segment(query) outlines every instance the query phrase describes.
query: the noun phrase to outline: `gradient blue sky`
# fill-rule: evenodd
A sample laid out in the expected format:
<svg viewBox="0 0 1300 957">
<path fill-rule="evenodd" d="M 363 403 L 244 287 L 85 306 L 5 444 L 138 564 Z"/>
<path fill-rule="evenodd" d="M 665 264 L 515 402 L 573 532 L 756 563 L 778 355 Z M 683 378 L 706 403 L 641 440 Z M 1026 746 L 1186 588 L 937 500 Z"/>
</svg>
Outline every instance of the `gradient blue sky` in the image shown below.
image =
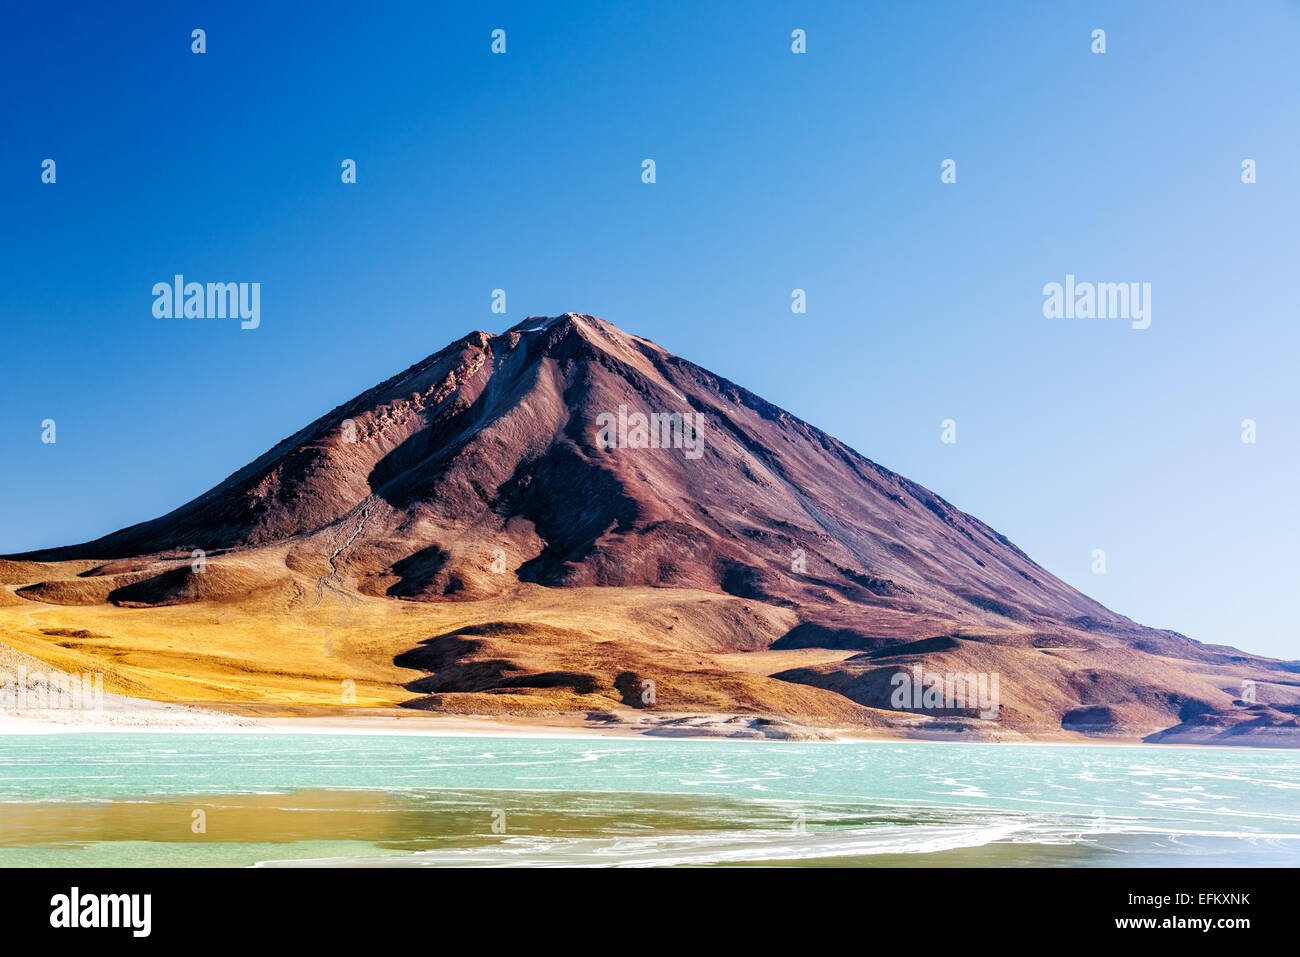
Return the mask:
<svg viewBox="0 0 1300 957">
<path fill-rule="evenodd" d="M 1300 10 L 1296 3 L 695 3 L 425 4 L 48 3 L 4 6 L 0 43 L 1 254 L 0 553 L 77 542 L 156 516 L 197 495 L 315 417 L 474 328 L 497 332 L 533 313 L 592 312 L 746 386 L 987 521 L 1068 582 L 1140 622 L 1285 658 L 1300 657 L 1297 534 L 1300 158 Z M 150 287 L 178 272 L 198 281 L 261 281 L 263 325 L 154 319 Z M 1045 320 L 1041 288 L 1070 272 L 1086 280 L 1151 282 L 1154 322 L 1142 332 L 1119 320 Z M 808 315 L 790 314 L 792 288 L 808 290 Z M 494 27 L 508 30 L 507 55 L 488 52 Z M 357 159 L 358 184 L 339 183 L 342 159 Z M 808 31 L 808 54 L 789 52 L 794 27 Z M 507 289 L 508 315 L 489 312 L 495 287 Z M 1090 54 L 1090 31 L 1106 29 L 1108 53 Z M 57 445 L 40 443 L 42 419 L 58 421 Z M 207 30 L 208 53 L 190 53 L 192 28 Z M 940 184 L 940 162 L 957 160 L 958 183 Z M 658 161 L 658 183 L 640 182 L 642 158 Z M 1245 157 L 1258 161 L 1258 184 L 1239 182 Z M 56 185 L 39 182 L 44 157 L 58 161 Z M 939 442 L 945 417 L 958 420 L 958 443 Z M 1258 444 L 1240 442 L 1245 417 L 1258 421 Z M 1106 549 L 1108 573 L 1090 572 L 1092 549 Z"/>
</svg>

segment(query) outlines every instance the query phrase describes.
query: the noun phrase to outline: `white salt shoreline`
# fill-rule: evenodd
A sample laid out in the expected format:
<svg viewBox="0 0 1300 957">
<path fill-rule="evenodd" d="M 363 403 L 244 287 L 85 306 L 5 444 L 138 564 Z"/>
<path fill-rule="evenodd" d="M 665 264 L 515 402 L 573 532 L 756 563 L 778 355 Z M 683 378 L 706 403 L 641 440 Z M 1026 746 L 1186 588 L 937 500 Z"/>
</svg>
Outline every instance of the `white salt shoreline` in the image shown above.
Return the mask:
<svg viewBox="0 0 1300 957">
<path fill-rule="evenodd" d="M 422 715 L 418 717 L 352 716 L 318 717 L 243 717 L 210 710 L 142 701 L 157 707 L 143 710 L 84 712 L 86 719 L 78 722 L 52 720 L 47 712 L 0 712 L 0 737 L 119 733 L 183 734 L 188 733 L 281 734 L 512 738 L 658 741 L 663 740 L 724 741 L 735 743 L 812 744 L 850 743 L 888 745 L 908 744 L 929 745 L 958 743 L 972 746 L 1094 747 L 1145 749 L 1257 750 L 1251 747 L 1204 744 L 1156 744 L 1135 740 L 1070 740 L 1032 739 L 997 741 L 955 741 L 897 735 L 836 732 L 829 739 L 792 741 L 766 738 L 730 738 L 715 734 L 673 735 L 648 734 L 635 726 L 603 727 L 516 722 L 508 718 L 465 715 Z M 180 721 L 174 712 L 187 712 Z"/>
</svg>

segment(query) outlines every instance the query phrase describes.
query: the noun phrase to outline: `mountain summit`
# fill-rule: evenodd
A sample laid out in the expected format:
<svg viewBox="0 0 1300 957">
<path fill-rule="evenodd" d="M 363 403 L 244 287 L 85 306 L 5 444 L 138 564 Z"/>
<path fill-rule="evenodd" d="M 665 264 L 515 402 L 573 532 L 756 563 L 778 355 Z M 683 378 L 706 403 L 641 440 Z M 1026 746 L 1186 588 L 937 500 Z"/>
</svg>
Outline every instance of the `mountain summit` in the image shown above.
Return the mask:
<svg viewBox="0 0 1300 957">
<path fill-rule="evenodd" d="M 874 617 L 930 615 L 954 624 L 997 618 L 1027 624 L 1132 625 L 1048 574 L 1002 536 L 930 492 L 734 384 L 592 316 L 571 314 L 528 318 L 500 336 L 474 332 L 324 416 L 195 500 L 167 515 L 81 546 L 31 554 L 33 559 L 117 559 L 148 554 L 183 556 L 196 547 L 212 553 L 347 533 L 346 563 L 365 592 L 431 600 L 482 597 L 515 579 L 553 586 L 575 585 L 689 587 L 832 610 L 843 604 L 865 636 Z M 700 423 L 695 450 L 652 446 L 666 417 L 688 415 Z M 602 416 L 618 419 L 634 425 L 619 449 L 617 428 L 602 442 Z M 504 551 L 510 575 L 493 575 L 483 556 Z M 638 446 L 637 415 L 647 420 Z"/>
<path fill-rule="evenodd" d="M 286 589 L 297 605 L 330 592 L 357 600 L 460 605 L 464 636 L 398 655 L 398 665 L 427 673 L 407 687 L 437 693 L 407 704 L 491 710 L 491 694 L 508 691 L 511 708 L 530 694 L 549 707 L 641 706 L 625 685 L 659 668 L 680 710 L 747 710 L 887 724 L 893 677 L 914 665 L 1001 677 L 1000 715 L 975 717 L 969 707 L 930 716 L 907 701 L 906 726 L 944 728 L 1137 734 L 1222 712 L 1235 728 L 1243 666 L 1278 706 L 1300 704 L 1285 666 L 1138 625 L 1078 592 L 1040 567 L 1006 538 L 926 489 L 872 462 L 841 442 L 739 386 L 593 316 L 568 314 L 528 318 L 500 335 L 473 332 L 313 422 L 190 503 L 164 516 L 88 543 L 16 557 L 13 567 L 85 566 L 71 583 L 57 576 L 13 588 L 17 598 L 60 604 L 108 603 L 132 609 L 239 600 L 253 591 Z M 536 602 L 611 607 L 608 621 L 637 620 L 636 635 L 500 621 L 503 601 L 520 617 Z M 1272 726 L 1290 714 L 1262 705 Z M 492 607 L 487 621 L 471 609 Z"/>
</svg>

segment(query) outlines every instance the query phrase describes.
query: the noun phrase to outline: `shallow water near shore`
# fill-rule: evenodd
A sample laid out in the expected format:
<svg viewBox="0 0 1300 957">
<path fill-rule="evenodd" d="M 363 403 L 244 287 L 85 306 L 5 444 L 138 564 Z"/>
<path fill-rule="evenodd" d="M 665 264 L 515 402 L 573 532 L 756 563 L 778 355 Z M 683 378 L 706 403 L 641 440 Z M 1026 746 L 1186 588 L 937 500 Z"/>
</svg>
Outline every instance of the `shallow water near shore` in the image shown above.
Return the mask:
<svg viewBox="0 0 1300 957">
<path fill-rule="evenodd" d="M 711 741 L 172 732 L 0 736 L 0 866 L 627 866 L 712 865 L 1021 866 L 1294 866 L 1300 863 L 1300 753 L 1283 751 L 1098 746 L 944 744 L 903 742 L 807 744 Z"/>
</svg>

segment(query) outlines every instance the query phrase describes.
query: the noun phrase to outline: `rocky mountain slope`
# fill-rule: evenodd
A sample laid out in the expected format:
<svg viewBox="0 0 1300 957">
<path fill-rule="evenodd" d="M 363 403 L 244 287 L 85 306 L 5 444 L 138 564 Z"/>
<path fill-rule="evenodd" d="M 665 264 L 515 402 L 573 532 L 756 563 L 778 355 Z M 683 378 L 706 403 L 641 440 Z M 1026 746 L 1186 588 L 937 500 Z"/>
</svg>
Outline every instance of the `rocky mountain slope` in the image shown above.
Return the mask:
<svg viewBox="0 0 1300 957">
<path fill-rule="evenodd" d="M 1292 743 L 1299 734 L 1300 677 L 1292 666 L 1138 625 L 1067 586 L 982 522 L 742 388 L 590 315 L 529 319 L 501 335 L 474 332 L 310 424 L 197 499 L 166 515 L 86 544 L 17 556 L 0 563 L 0 609 L 113 607 L 139 614 L 177 606 L 243 609 L 269 645 L 259 653 L 274 661 L 277 628 L 337 605 L 337 631 L 360 635 L 396 608 L 441 628 L 387 657 L 405 675 L 408 706 L 453 710 L 734 711 L 918 733 L 994 737 L 1019 734 L 1143 735 L 1175 727 L 1242 727 L 1246 707 L 1271 743 Z M 998 676 L 996 709 L 897 698 L 898 678 L 918 674 Z"/>
</svg>

